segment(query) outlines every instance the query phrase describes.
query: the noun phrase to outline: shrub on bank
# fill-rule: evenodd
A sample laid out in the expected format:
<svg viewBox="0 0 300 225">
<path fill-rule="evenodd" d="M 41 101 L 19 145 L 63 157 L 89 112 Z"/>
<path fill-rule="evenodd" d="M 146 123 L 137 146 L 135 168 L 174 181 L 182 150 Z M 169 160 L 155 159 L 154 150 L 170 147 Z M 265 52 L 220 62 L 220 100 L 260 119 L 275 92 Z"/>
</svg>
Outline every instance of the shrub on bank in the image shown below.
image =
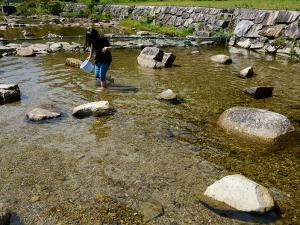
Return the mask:
<svg viewBox="0 0 300 225">
<path fill-rule="evenodd" d="M 58 0 L 26 0 L 16 5 L 17 9 L 19 14 L 25 15 L 40 14 L 48 14 L 59 15 L 63 10 L 64 3 Z"/>
</svg>

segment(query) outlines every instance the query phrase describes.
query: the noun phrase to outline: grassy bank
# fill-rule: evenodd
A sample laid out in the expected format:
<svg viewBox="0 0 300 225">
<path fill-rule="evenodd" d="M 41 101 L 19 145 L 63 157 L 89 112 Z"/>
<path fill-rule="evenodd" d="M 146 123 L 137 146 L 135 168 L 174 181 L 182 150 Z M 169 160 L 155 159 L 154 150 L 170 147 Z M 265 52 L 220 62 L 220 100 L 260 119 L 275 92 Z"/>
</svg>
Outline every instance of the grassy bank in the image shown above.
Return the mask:
<svg viewBox="0 0 300 225">
<path fill-rule="evenodd" d="M 145 5 L 158 6 L 156 5 L 165 6 L 196 6 L 203 7 L 226 8 L 246 8 L 265 9 L 300 10 L 300 0 L 200 0 L 196 1 L 184 0 L 179 1 L 175 0 L 133 0 L 135 1 L 129 0 L 101 0 L 101 4 L 115 4 L 138 5 Z M 86 0 L 82 0 L 82 2 L 86 2 Z"/>
<path fill-rule="evenodd" d="M 153 32 L 167 35 L 172 36 L 185 36 L 189 35 L 193 33 L 193 29 L 191 28 L 179 29 L 171 26 L 167 26 L 163 25 L 164 26 L 156 25 L 155 25 L 151 23 L 144 22 L 128 19 L 126 19 L 119 22 L 119 25 L 128 29 L 132 29 L 133 28 L 141 30 L 149 31 Z"/>
</svg>

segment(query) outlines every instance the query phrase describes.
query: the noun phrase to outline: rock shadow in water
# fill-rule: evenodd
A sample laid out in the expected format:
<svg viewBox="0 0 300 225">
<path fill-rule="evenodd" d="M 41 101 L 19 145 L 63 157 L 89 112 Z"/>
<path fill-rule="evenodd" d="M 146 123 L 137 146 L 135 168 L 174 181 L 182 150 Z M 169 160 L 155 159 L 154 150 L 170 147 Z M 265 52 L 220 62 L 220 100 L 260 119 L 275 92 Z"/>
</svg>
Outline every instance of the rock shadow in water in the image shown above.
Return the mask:
<svg viewBox="0 0 300 225">
<path fill-rule="evenodd" d="M 280 218 L 280 210 L 278 206 L 276 205 L 274 210 L 273 210 L 266 214 L 262 215 L 252 214 L 231 209 L 219 209 L 208 204 L 203 201 L 199 200 L 202 205 L 220 216 L 245 222 L 251 223 L 264 224 L 274 223 L 276 220 Z"/>
<path fill-rule="evenodd" d="M 112 85 L 108 86 L 108 89 L 112 91 L 115 91 L 125 93 L 129 93 L 131 92 L 136 93 L 140 90 L 137 87 L 129 85 L 112 84 L 111 84 Z"/>
</svg>

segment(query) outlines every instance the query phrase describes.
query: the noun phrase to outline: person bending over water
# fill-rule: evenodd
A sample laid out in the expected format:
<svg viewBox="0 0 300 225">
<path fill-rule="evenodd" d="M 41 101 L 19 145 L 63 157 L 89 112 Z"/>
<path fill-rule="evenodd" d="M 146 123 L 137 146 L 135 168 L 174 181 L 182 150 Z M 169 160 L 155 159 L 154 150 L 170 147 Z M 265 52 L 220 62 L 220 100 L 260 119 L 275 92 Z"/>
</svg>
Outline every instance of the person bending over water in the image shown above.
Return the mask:
<svg viewBox="0 0 300 225">
<path fill-rule="evenodd" d="M 89 61 L 90 60 L 95 56 L 95 66 L 96 84 L 100 83 L 101 88 L 105 88 L 107 84 L 106 85 L 106 80 L 111 81 L 109 82 L 114 82 L 113 78 L 109 77 L 106 77 L 106 74 L 112 61 L 111 49 L 112 49 L 108 39 L 99 35 L 98 31 L 90 27 L 86 33 L 86 39 L 85 46 L 86 48 L 90 48 L 90 53 L 88 57 Z"/>
</svg>

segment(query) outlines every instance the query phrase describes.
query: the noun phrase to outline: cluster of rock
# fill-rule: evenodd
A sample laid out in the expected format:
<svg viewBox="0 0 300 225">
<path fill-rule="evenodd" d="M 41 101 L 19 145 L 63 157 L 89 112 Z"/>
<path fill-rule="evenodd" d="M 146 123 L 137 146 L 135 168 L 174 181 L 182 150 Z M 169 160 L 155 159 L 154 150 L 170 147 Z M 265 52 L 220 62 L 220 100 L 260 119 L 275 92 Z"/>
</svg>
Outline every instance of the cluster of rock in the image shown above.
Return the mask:
<svg viewBox="0 0 300 225">
<path fill-rule="evenodd" d="M 144 21 L 151 21 L 155 24 L 160 24 L 183 28 L 191 27 L 194 31 L 194 34 L 201 37 L 210 37 L 217 31 L 223 30 L 228 31 L 233 27 L 234 34 L 230 41 L 230 45 L 250 49 L 257 50 L 269 53 L 292 54 L 300 56 L 300 49 L 299 45 L 300 33 L 299 23 L 300 17 L 300 12 L 296 11 L 281 11 L 263 10 L 241 9 L 223 9 L 196 7 L 153 6 L 134 6 L 112 5 L 100 5 L 95 8 L 98 13 L 108 14 L 113 18 L 119 19 L 128 18 Z M 67 4 L 65 8 L 66 12 L 79 12 L 86 9 L 86 6 L 82 4 Z"/>
<path fill-rule="evenodd" d="M 4 46 L 0 46 L 0 55 L 6 55 L 4 56 L 11 55 L 16 55 L 20 56 L 27 57 L 33 56 L 37 54 L 44 54 L 57 52 L 64 51 L 70 51 L 75 52 L 84 51 L 84 47 L 81 45 L 77 43 L 72 42 L 71 44 L 67 42 L 48 42 L 44 44 L 34 44 L 23 42 L 25 43 L 19 44 L 11 43 Z"/>
<path fill-rule="evenodd" d="M 299 56 L 300 54 L 299 42 L 300 36 L 300 30 L 299 26 L 300 20 L 300 12 L 296 11 L 280 11 L 262 10 L 240 9 L 236 9 L 234 13 L 235 23 L 234 36 L 231 38 L 230 45 L 269 53 L 276 53 L 288 55 L 293 53 Z"/>
<path fill-rule="evenodd" d="M 156 69 L 159 68 L 164 68 L 171 67 L 176 57 L 174 54 L 170 53 L 165 53 L 160 49 L 156 47 L 145 47 L 141 52 L 137 59 L 139 65 L 143 67 L 152 68 Z"/>
</svg>

